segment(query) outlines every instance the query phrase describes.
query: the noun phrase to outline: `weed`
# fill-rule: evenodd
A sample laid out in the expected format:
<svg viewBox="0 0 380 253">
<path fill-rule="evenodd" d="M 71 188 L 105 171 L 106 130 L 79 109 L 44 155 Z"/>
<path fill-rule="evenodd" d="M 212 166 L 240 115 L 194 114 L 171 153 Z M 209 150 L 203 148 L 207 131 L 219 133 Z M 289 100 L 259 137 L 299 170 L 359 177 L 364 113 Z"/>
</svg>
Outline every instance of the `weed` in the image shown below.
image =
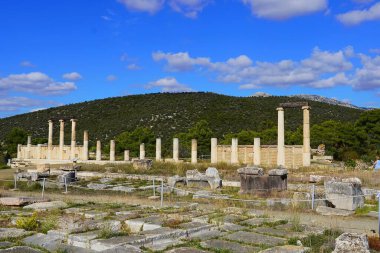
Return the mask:
<svg viewBox="0 0 380 253">
<path fill-rule="evenodd" d="M 32 214 L 33 215 L 29 217 L 25 217 L 19 218 L 16 222 L 16 227 L 22 229 L 24 229 L 28 231 L 34 231 L 38 229 L 39 225 L 37 218 L 37 214 L 36 212 Z"/>
<path fill-rule="evenodd" d="M 302 232 L 304 229 L 302 225 L 301 223 L 300 225 L 300 218 L 299 214 L 296 213 L 291 217 L 290 222 L 292 226 L 291 225 L 291 230 L 295 232 Z"/>
</svg>

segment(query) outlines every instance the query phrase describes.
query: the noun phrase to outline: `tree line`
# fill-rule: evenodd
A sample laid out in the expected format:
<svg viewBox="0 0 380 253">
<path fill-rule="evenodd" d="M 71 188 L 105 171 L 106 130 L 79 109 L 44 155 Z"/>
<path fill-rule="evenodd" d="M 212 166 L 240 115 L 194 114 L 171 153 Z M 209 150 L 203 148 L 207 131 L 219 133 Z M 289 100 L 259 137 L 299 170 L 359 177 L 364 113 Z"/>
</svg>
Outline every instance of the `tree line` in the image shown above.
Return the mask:
<svg viewBox="0 0 380 253">
<path fill-rule="evenodd" d="M 328 120 L 321 123 L 312 125 L 310 130 L 311 140 L 311 147 L 314 148 L 321 144 L 325 144 L 326 148 L 326 155 L 333 155 L 334 159 L 343 161 L 361 159 L 367 162 L 374 159 L 375 156 L 380 154 L 380 109 L 363 112 L 355 122 L 345 122 L 334 120 Z M 236 133 L 228 133 L 221 136 L 216 136 L 209 123 L 205 120 L 201 120 L 197 122 L 185 132 L 176 133 L 174 137 L 180 138 L 180 157 L 190 157 L 192 139 L 197 139 L 198 145 L 198 155 L 206 157 L 210 156 L 210 139 L 214 137 L 218 137 L 218 143 L 223 144 L 230 144 L 232 138 L 237 137 L 240 145 L 253 145 L 253 138 L 261 138 L 261 144 L 274 145 L 277 143 L 277 125 L 270 121 L 261 122 L 261 131 L 248 130 L 242 130 Z M 116 146 L 116 153 L 121 156 L 125 150 L 130 150 L 130 154 L 133 158 L 138 156 L 140 143 L 145 143 L 145 149 L 148 157 L 154 157 L 155 153 L 155 148 L 156 136 L 150 128 L 143 127 L 139 127 L 131 131 L 127 131 L 115 136 Z M 26 144 L 28 133 L 21 128 L 13 128 L 8 133 L 0 145 L 0 158 L 3 163 L 10 157 L 15 157 L 17 152 L 17 144 Z M 302 145 L 303 139 L 303 134 L 302 125 L 293 131 L 289 130 L 285 130 L 285 143 L 288 145 Z M 170 157 L 172 153 L 172 139 L 167 138 L 162 140 L 162 153 L 164 157 Z M 33 139 L 33 145 L 48 142 L 45 138 Z M 109 150 L 109 144 L 102 149 L 106 154 Z M 95 151 L 95 145 L 89 149 Z"/>
</svg>

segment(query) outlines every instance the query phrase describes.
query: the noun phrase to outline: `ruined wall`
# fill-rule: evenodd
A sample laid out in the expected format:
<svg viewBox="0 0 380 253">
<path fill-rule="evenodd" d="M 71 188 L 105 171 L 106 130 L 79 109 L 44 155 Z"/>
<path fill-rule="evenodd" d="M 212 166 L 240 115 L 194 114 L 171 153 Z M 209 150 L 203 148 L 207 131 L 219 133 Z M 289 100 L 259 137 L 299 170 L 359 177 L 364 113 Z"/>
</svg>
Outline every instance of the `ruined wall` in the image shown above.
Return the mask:
<svg viewBox="0 0 380 253">
<path fill-rule="evenodd" d="M 36 146 L 38 145 L 32 145 L 29 149 L 27 145 L 22 145 L 20 148 L 20 153 L 19 151 L 20 156 L 19 159 L 47 159 L 48 157 L 48 146 L 46 145 Z M 62 159 L 61 159 L 59 146 L 54 145 L 53 147 L 52 145 L 51 155 L 51 159 L 49 160 L 72 160 L 70 156 L 71 152 L 71 146 L 66 144 L 63 148 L 63 154 Z M 81 160 L 83 160 L 83 146 L 76 146 L 75 149 L 75 157 Z"/>
<path fill-rule="evenodd" d="M 303 145 L 285 145 L 285 166 L 288 168 L 294 168 L 303 166 Z M 267 167 L 273 167 L 277 166 L 277 145 L 261 145 L 261 165 Z M 239 163 L 246 164 L 253 164 L 254 150 L 253 145 L 238 145 L 238 155 Z M 217 156 L 218 162 L 222 162 L 231 163 L 231 145 L 217 145 Z"/>
</svg>

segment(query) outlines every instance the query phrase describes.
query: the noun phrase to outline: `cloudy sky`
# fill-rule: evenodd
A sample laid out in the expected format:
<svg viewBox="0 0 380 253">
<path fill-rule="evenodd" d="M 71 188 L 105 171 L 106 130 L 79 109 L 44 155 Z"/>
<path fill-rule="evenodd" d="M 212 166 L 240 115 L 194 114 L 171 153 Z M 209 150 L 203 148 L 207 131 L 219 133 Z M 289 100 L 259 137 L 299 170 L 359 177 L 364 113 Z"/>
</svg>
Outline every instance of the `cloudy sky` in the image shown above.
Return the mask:
<svg viewBox="0 0 380 253">
<path fill-rule="evenodd" d="M 237 96 L 248 96 L 260 91 L 275 95 L 315 94 L 337 99 L 366 107 L 380 107 L 380 1 L 370 0 L 132 0 L 70 0 L 60 1 L 0 0 L 0 117 L 8 116 L 60 105 L 108 97 L 157 92 L 208 91 Z"/>
</svg>

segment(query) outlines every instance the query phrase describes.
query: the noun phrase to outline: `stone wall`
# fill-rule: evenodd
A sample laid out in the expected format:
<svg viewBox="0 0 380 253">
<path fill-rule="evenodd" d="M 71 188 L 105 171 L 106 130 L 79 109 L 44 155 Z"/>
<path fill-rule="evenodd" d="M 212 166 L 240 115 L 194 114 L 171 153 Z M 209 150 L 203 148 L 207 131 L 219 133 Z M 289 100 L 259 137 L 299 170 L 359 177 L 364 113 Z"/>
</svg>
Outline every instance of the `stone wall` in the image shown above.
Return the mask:
<svg viewBox="0 0 380 253">
<path fill-rule="evenodd" d="M 19 159 L 47 159 L 48 157 L 48 146 L 46 145 L 31 145 L 29 148 L 27 145 L 23 145 L 21 146 L 20 147 L 20 155 Z M 53 145 L 51 151 L 51 160 L 71 160 L 70 156 L 71 154 L 71 147 L 72 146 L 68 145 L 63 146 L 63 154 L 62 159 L 61 159 L 60 154 L 60 148 L 61 147 Z M 83 160 L 83 146 L 78 146 L 78 144 L 75 148 L 75 157 L 79 159 L 79 160 Z"/>
<path fill-rule="evenodd" d="M 285 167 L 290 168 L 295 168 L 303 166 L 303 145 L 285 145 Z M 260 145 L 261 159 L 261 166 L 272 167 L 277 166 L 277 145 Z M 238 145 L 238 155 L 239 163 L 246 164 L 253 164 L 254 152 L 254 145 Z M 231 163 L 231 145 L 217 145 L 217 158 L 218 162 L 222 162 Z"/>
</svg>

